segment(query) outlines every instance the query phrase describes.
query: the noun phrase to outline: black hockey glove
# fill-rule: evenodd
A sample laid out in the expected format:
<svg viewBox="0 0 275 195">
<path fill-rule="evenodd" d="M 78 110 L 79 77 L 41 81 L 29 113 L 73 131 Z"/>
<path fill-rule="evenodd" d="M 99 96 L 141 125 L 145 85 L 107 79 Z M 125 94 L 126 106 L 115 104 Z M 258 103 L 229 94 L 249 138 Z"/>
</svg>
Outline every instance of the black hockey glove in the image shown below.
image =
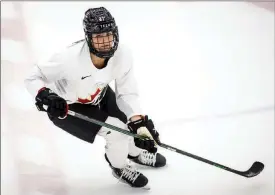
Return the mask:
<svg viewBox="0 0 275 195">
<path fill-rule="evenodd" d="M 155 130 L 154 125 L 151 119 L 149 121 L 147 114 L 144 118 L 139 120 L 128 123 L 128 127 L 130 131 L 134 133 L 145 137 L 147 139 L 141 140 L 143 139 L 134 138 L 135 145 L 140 148 L 143 149 L 144 149 L 152 153 L 156 153 L 157 152 L 157 148 L 156 143 L 159 144 L 160 144 L 159 135 L 159 133 Z"/>
<path fill-rule="evenodd" d="M 68 105 L 66 101 L 61 97 L 56 94 L 48 88 L 42 88 L 38 93 L 35 99 L 36 101 L 36 106 L 39 111 L 46 111 L 51 117 L 63 119 L 66 118 L 68 111 Z M 44 108 L 43 105 L 47 105 L 47 109 Z"/>
</svg>

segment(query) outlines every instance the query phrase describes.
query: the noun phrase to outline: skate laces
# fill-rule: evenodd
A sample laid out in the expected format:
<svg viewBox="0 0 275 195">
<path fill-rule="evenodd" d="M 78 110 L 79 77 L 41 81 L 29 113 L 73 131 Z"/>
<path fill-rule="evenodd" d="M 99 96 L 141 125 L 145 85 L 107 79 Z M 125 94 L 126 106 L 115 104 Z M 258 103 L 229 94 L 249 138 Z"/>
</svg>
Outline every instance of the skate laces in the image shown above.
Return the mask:
<svg viewBox="0 0 275 195">
<path fill-rule="evenodd" d="M 120 177 L 120 180 L 123 176 L 124 177 L 132 182 L 132 183 L 135 182 L 135 181 L 140 174 L 135 168 L 129 165 L 127 165 L 124 169 L 123 167 L 122 173 Z"/>
<path fill-rule="evenodd" d="M 147 152 L 149 151 L 144 150 L 139 156 L 139 160 L 143 163 L 148 165 L 152 165 L 155 166 L 156 160 L 156 152 L 155 154 L 153 153 Z"/>
</svg>

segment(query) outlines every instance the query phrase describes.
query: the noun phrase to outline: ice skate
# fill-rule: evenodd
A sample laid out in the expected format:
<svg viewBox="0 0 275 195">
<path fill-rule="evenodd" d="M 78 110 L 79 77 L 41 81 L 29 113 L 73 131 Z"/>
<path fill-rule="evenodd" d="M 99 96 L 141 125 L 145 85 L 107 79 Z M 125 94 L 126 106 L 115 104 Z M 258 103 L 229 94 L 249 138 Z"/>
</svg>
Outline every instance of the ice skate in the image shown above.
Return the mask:
<svg viewBox="0 0 275 195">
<path fill-rule="evenodd" d="M 166 165 L 166 158 L 162 155 L 159 153 L 151 153 L 145 150 L 143 150 L 137 157 L 133 157 L 129 155 L 128 156 L 129 159 L 134 162 L 138 164 L 139 164 L 152 167 L 162 167 Z"/>
<path fill-rule="evenodd" d="M 123 168 L 116 168 L 112 166 L 107 157 L 105 153 L 105 158 L 109 164 L 112 169 L 112 173 L 114 177 L 118 179 L 119 181 L 129 185 L 132 187 L 137 188 L 142 188 L 147 190 L 151 189 L 150 188 L 148 184 L 148 180 L 146 176 L 145 176 L 134 168 L 133 166 L 129 165 L 127 165 Z"/>
</svg>

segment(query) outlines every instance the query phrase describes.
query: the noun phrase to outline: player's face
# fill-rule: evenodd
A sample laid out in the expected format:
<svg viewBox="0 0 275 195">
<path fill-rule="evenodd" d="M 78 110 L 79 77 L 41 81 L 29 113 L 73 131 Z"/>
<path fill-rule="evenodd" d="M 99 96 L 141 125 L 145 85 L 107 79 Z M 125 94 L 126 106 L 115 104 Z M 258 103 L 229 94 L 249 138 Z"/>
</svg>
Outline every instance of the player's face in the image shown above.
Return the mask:
<svg viewBox="0 0 275 195">
<path fill-rule="evenodd" d="M 106 32 L 108 33 L 93 34 L 92 36 L 92 40 L 94 48 L 99 51 L 109 51 L 113 46 L 113 42 L 114 38 L 112 32 Z"/>
</svg>

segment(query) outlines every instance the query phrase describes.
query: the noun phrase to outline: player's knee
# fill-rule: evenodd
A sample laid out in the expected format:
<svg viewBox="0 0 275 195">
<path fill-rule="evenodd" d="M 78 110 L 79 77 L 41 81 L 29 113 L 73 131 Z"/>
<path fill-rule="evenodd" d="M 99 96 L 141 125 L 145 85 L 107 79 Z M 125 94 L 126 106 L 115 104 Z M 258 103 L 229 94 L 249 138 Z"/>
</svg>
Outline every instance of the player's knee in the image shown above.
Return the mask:
<svg viewBox="0 0 275 195">
<path fill-rule="evenodd" d="M 129 142 L 129 138 L 128 136 L 121 133 L 115 131 L 111 131 L 106 137 L 107 137 L 108 142 L 112 142 L 112 143 L 116 142 L 121 144 L 124 143 L 125 143 L 125 144 Z"/>
<path fill-rule="evenodd" d="M 122 133 L 118 132 L 114 130 L 109 129 L 109 131 L 107 131 L 106 136 L 109 141 L 123 141 L 128 142 L 130 137 L 129 136 Z M 108 120 L 107 118 L 106 123 L 110 124 L 125 130 L 128 130 L 127 125 L 117 118 L 112 117 L 108 117 Z"/>
</svg>

